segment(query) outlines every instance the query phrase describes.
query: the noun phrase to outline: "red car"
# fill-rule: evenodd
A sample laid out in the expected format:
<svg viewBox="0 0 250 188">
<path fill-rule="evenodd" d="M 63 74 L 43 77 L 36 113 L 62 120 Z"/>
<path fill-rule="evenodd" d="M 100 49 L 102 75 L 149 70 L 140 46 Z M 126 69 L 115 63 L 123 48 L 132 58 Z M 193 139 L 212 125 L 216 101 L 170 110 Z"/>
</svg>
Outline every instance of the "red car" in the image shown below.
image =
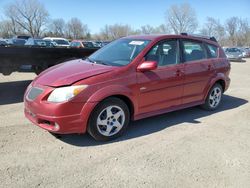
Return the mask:
<svg viewBox="0 0 250 188">
<path fill-rule="evenodd" d="M 84 48 L 85 47 L 83 43 L 83 41 L 79 40 L 73 40 L 72 42 L 71 40 L 70 47 L 73 48 Z"/>
<path fill-rule="evenodd" d="M 71 61 L 51 67 L 39 75 L 28 87 L 24 96 L 25 106 L 25 115 L 30 121 L 42 128 L 50 132 L 59 134 L 78 133 L 83 133 L 87 132 L 97 140 L 105 141 L 118 137 L 124 132 L 128 125 L 130 120 L 136 120 L 160 114 L 193 106 L 199 105 L 208 110 L 214 110 L 218 108 L 221 102 L 222 96 L 229 86 L 230 81 L 229 76 L 230 68 L 230 64 L 223 51 L 214 38 L 197 37 L 184 34 L 180 35 L 161 35 L 133 36 L 120 39 L 113 42 L 97 51 L 88 58 L 84 60 L 80 59 Z"/>
</svg>

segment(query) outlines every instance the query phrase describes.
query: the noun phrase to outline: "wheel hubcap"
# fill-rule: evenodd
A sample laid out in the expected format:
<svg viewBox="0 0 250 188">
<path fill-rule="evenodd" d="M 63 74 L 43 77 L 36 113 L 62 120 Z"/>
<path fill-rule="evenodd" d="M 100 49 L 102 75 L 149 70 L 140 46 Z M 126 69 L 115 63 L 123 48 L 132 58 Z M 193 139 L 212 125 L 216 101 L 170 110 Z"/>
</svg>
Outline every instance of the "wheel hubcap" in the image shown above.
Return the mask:
<svg viewBox="0 0 250 188">
<path fill-rule="evenodd" d="M 97 119 L 97 128 L 100 134 L 101 134 L 105 136 L 111 136 L 117 134 L 122 128 L 124 124 L 125 120 L 125 114 L 123 110 L 118 106 L 110 106 L 106 108 L 99 114 L 99 115 Z"/>
<path fill-rule="evenodd" d="M 212 91 L 209 97 L 209 101 L 210 107 L 214 108 L 218 106 L 221 100 L 222 92 L 220 88 L 219 87 L 215 87 Z"/>
</svg>

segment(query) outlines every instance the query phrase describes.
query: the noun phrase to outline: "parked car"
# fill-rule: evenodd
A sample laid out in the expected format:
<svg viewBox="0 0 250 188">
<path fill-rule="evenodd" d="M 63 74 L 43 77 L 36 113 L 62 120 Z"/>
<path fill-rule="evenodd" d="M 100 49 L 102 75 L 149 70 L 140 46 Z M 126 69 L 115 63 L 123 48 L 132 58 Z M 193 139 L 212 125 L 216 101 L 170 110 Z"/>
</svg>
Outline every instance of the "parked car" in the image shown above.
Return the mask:
<svg viewBox="0 0 250 188">
<path fill-rule="evenodd" d="M 243 47 L 239 49 L 243 52 L 242 53 L 243 57 L 245 58 L 250 57 L 250 49 L 249 48 L 245 48 Z"/>
<path fill-rule="evenodd" d="M 40 39 L 29 38 L 25 44 L 25 46 L 36 47 L 56 47 L 57 45 L 57 43 L 52 41 L 51 41 Z"/>
<path fill-rule="evenodd" d="M 242 61 L 243 55 L 242 51 L 238 48 L 226 48 L 225 51 L 225 53 L 228 59 L 232 61 Z"/>
<path fill-rule="evenodd" d="M 42 39 L 44 40 L 54 42 L 56 43 L 58 47 L 70 47 L 70 44 L 68 40 L 64 38 L 49 37 L 45 37 L 45 38 Z"/>
<path fill-rule="evenodd" d="M 8 43 L 4 40 L 0 40 L 0 46 L 5 46 L 3 47 L 8 46 Z"/>
<path fill-rule="evenodd" d="M 26 40 L 25 39 L 13 38 L 11 39 L 7 39 L 7 41 L 8 45 L 15 46 L 24 46 L 26 42 Z"/>
<path fill-rule="evenodd" d="M 14 38 L 28 40 L 29 38 L 33 38 L 31 36 L 23 35 L 17 35 L 19 36 L 15 36 Z"/>
<path fill-rule="evenodd" d="M 82 42 L 84 46 L 84 47 L 89 48 L 99 48 L 100 46 L 96 43 L 92 41 L 84 41 Z"/>
<path fill-rule="evenodd" d="M 95 41 L 96 45 L 97 44 L 101 47 L 103 47 L 110 43 L 110 41 Z"/>
<path fill-rule="evenodd" d="M 83 48 L 86 46 L 83 45 L 83 41 L 79 40 L 73 40 L 72 42 L 71 40 L 70 47 L 73 48 Z"/>
<path fill-rule="evenodd" d="M 39 75 L 28 87 L 24 95 L 25 115 L 30 121 L 42 128 L 56 134 L 81 133 L 87 132 L 97 140 L 104 141 L 113 139 L 121 135 L 126 129 L 131 120 L 136 120 L 160 114 L 193 106 L 201 105 L 205 110 L 215 110 L 220 106 L 224 91 L 228 89 L 230 81 L 229 76 L 230 68 L 230 64 L 224 52 L 214 38 L 196 37 L 185 34 L 180 35 L 162 35 L 132 36 L 119 39 L 104 47 L 94 53 L 85 60 L 80 59 L 67 62 L 50 68 Z"/>
</svg>

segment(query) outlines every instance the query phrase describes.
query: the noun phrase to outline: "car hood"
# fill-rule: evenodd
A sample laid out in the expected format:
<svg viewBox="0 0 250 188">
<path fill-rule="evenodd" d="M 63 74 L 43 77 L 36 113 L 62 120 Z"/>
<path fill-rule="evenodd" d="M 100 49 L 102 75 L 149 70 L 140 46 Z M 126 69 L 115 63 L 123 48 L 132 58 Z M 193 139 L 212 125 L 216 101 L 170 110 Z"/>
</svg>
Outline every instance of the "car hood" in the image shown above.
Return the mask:
<svg viewBox="0 0 250 188">
<path fill-rule="evenodd" d="M 115 67 L 96 64 L 91 63 L 81 60 L 74 60 L 61 64 L 57 65 L 48 69 L 40 74 L 33 82 L 36 86 L 36 84 L 49 86 L 54 87 L 58 87 L 63 86 L 70 85 L 76 82 L 87 78 L 106 73 L 111 71 L 116 68 Z"/>
</svg>

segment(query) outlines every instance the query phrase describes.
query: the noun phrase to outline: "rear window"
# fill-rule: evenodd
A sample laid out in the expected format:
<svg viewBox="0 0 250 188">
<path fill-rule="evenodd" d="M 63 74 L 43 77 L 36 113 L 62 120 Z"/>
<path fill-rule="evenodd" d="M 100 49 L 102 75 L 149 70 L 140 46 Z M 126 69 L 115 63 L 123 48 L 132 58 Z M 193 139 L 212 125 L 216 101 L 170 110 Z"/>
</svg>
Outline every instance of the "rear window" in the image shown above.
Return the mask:
<svg viewBox="0 0 250 188">
<path fill-rule="evenodd" d="M 183 41 L 184 53 L 184 58 L 186 62 L 201 60 L 206 58 L 205 51 L 202 45 L 202 43 L 190 41 Z"/>
<path fill-rule="evenodd" d="M 227 47 L 226 52 L 232 53 L 239 52 L 241 51 L 237 48 L 228 48 Z"/>
<path fill-rule="evenodd" d="M 207 45 L 209 52 L 209 58 L 217 58 L 218 56 L 218 47 L 213 45 L 207 44 Z"/>
</svg>

